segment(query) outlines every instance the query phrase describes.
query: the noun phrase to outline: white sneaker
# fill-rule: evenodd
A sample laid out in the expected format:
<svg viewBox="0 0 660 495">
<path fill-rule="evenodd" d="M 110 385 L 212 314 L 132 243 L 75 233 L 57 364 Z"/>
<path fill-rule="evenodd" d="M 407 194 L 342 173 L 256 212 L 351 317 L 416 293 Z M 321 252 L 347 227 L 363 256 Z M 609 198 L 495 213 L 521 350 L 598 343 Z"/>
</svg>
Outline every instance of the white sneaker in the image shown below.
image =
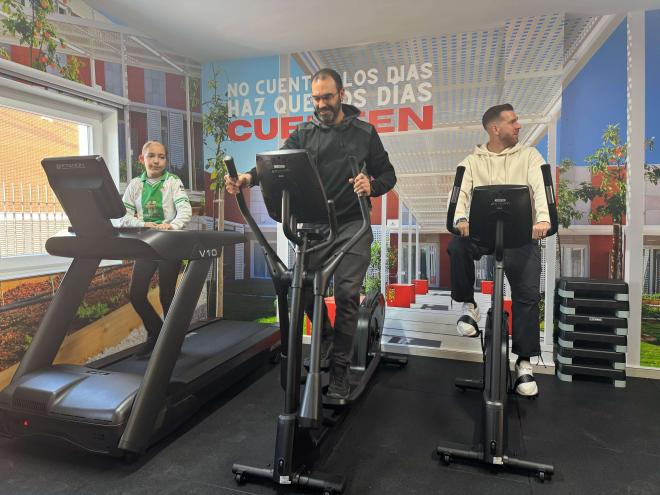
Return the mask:
<svg viewBox="0 0 660 495">
<path fill-rule="evenodd" d="M 517 377 L 514 386 L 516 391 L 520 396 L 529 397 L 534 397 L 538 395 L 538 387 L 533 375 L 533 368 L 530 362 L 526 360 L 522 360 L 516 364 L 515 368 Z"/>
<path fill-rule="evenodd" d="M 462 315 L 457 322 L 457 330 L 459 335 L 469 337 L 475 337 L 479 335 L 479 330 L 478 323 L 481 317 L 478 306 L 470 302 L 465 302 L 462 306 Z"/>
</svg>

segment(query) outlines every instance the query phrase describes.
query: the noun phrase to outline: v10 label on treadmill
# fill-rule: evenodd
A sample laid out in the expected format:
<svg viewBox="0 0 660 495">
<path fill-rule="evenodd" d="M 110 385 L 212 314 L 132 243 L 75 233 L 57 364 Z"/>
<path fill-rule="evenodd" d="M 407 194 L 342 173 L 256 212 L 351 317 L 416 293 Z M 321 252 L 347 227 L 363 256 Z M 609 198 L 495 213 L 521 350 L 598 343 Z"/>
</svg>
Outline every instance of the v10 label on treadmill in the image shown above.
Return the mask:
<svg viewBox="0 0 660 495">
<path fill-rule="evenodd" d="M 213 257 L 217 257 L 218 255 L 218 249 L 216 248 L 207 248 L 205 249 L 197 249 L 198 255 L 202 258 Z"/>
</svg>

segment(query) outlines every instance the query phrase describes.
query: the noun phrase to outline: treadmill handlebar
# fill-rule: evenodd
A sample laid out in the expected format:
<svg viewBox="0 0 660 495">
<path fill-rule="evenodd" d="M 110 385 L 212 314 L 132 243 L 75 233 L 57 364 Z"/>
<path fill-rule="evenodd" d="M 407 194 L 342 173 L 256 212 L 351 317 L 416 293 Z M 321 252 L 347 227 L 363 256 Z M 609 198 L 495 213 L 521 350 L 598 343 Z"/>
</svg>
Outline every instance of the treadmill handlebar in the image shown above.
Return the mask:
<svg viewBox="0 0 660 495">
<path fill-rule="evenodd" d="M 115 236 L 81 236 L 65 231 L 49 238 L 45 243 L 46 250 L 49 254 L 62 257 L 92 259 L 96 258 L 117 260 L 130 259 L 175 260 L 187 260 L 217 257 L 221 255 L 223 246 L 245 242 L 245 234 L 237 232 L 223 232 L 188 230 L 175 230 L 163 231 L 156 229 L 142 229 L 126 231 L 118 228 Z"/>
</svg>

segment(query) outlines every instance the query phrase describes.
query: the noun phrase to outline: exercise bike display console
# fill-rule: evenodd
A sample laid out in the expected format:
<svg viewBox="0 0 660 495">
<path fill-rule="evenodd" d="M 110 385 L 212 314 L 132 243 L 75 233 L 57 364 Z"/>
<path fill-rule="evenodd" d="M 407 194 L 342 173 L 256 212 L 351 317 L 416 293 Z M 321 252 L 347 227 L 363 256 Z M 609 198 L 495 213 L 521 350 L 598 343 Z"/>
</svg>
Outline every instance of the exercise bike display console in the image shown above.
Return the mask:
<svg viewBox="0 0 660 495">
<path fill-rule="evenodd" d="M 403 367 L 407 362 L 406 357 L 381 355 L 381 337 L 385 307 L 384 297 L 377 291 L 367 294 L 359 309 L 350 374 L 351 390 L 348 399 L 330 399 L 322 396 L 323 378 L 320 359 L 324 296 L 331 277 L 344 256 L 371 227 L 367 198 L 359 197 L 363 225 L 349 240 L 313 270 L 309 265 L 309 254 L 332 245 L 336 238 L 338 228 L 333 200 L 327 200 L 322 182 L 305 150 L 281 150 L 257 154 L 257 171 L 269 216 L 282 223 L 285 235 L 295 247 L 295 262 L 291 268 L 287 268 L 267 241 L 254 220 L 241 193 L 236 196 L 240 210 L 263 249 L 277 294 L 282 343 L 281 382 L 285 392 L 284 410 L 278 417 L 275 451 L 272 466 L 258 467 L 235 463 L 232 468 L 236 480 L 240 485 L 254 478 L 270 480 L 277 485 L 296 485 L 321 490 L 324 494 L 341 493 L 345 484 L 343 476 L 313 470 L 321 455 L 321 443 L 329 443 L 329 433 L 343 420 L 351 404 L 361 396 L 379 364 L 386 361 Z M 301 398 L 302 366 L 303 308 L 302 297 L 304 289 L 313 289 L 314 299 L 309 366 Z M 230 176 L 238 177 L 232 158 L 225 158 Z M 354 176 L 359 173 L 356 160 L 349 156 Z M 288 303 L 289 289 L 291 304 L 290 313 Z"/>
<path fill-rule="evenodd" d="M 531 241 L 532 225 L 532 207 L 528 185 L 493 185 L 474 187 L 470 210 L 470 237 L 473 242 L 494 254 L 495 263 L 494 289 L 485 330 L 484 373 L 483 380 L 456 379 L 457 387 L 483 390 L 483 427 L 481 444 L 473 450 L 439 446 L 436 450 L 442 462 L 448 465 L 454 457 L 478 461 L 491 465 L 534 471 L 541 481 L 548 479 L 554 472 L 554 466 L 509 456 L 507 452 L 506 402 L 508 393 L 513 391 L 509 379 L 509 351 L 507 329 L 507 316 L 503 309 L 503 294 L 504 276 L 503 255 L 504 249 L 519 247 Z M 542 171 L 551 224 L 548 236 L 557 233 L 557 214 L 550 165 L 542 165 Z M 453 226 L 453 221 L 465 167 L 458 167 L 452 192 L 447 217 L 447 230 L 459 236 L 461 232 Z"/>
</svg>

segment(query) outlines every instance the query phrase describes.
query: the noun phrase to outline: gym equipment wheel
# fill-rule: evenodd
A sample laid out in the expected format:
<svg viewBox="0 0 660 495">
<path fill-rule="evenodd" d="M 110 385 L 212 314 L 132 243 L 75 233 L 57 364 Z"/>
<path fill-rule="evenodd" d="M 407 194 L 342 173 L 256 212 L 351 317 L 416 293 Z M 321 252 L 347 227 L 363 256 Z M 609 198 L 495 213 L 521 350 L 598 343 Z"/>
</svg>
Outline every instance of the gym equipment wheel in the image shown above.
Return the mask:
<svg viewBox="0 0 660 495">
<path fill-rule="evenodd" d="M 247 474 L 244 472 L 239 472 L 235 473 L 234 478 L 236 482 L 239 486 L 243 485 L 247 482 L 248 478 Z"/>
</svg>

